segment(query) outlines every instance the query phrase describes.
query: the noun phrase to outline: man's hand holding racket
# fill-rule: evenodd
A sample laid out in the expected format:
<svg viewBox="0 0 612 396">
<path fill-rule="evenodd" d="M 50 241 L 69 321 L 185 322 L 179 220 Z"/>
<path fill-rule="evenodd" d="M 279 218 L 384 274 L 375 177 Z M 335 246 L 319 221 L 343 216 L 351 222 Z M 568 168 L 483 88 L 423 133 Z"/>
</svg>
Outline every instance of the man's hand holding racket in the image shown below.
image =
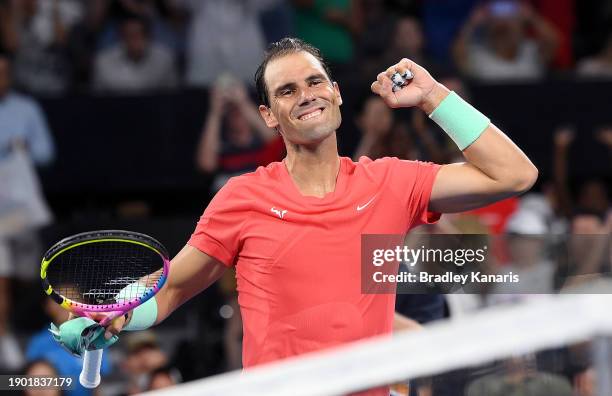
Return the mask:
<svg viewBox="0 0 612 396">
<path fill-rule="evenodd" d="M 79 382 L 85 387 L 94 389 L 100 382 L 99 372 L 103 349 L 115 343 L 121 330 L 139 330 L 153 325 L 157 316 L 157 305 L 154 297 L 165 283 L 168 275 L 169 261 L 167 250 L 157 241 L 147 235 L 124 231 L 111 231 L 88 232 L 64 239 L 47 251 L 41 263 L 41 279 L 45 293 L 64 308 L 71 312 L 70 320 L 64 323 L 58 328 L 53 325 L 50 330 L 57 341 L 74 354 L 83 356 L 84 363 Z M 134 311 L 139 313 L 133 323 Z"/>
<path fill-rule="evenodd" d="M 132 315 L 132 311 L 130 311 L 123 316 L 118 317 L 110 321 L 105 327 L 104 338 L 109 341 L 113 336 L 118 336 L 119 334 L 128 323 Z M 95 313 L 90 315 L 91 319 L 98 323 L 103 322 L 107 317 L 107 315 L 99 313 Z M 80 317 L 70 312 L 68 320 L 70 320 Z"/>
</svg>

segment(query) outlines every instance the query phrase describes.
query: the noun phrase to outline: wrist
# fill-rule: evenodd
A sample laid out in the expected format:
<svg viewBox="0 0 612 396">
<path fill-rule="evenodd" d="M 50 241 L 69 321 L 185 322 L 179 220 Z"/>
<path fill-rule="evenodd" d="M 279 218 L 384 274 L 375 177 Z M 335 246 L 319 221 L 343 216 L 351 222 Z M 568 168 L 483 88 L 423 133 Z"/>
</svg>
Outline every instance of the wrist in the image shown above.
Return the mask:
<svg viewBox="0 0 612 396">
<path fill-rule="evenodd" d="M 423 98 L 421 102 L 418 106 L 423 111 L 429 116 L 451 92 L 445 86 L 441 84 L 436 82 L 433 87 Z"/>
<path fill-rule="evenodd" d="M 157 303 L 155 297 L 153 297 L 131 311 L 128 315 L 128 319 L 123 327 L 123 331 L 134 331 L 146 329 L 154 325 L 157 319 Z"/>
<path fill-rule="evenodd" d="M 130 311 L 124 316 L 125 320 L 122 330 L 127 331 L 142 330 L 152 326 L 155 322 L 157 318 L 157 303 L 154 295 L 153 296 L 140 305 Z M 129 300 L 131 296 L 142 295 L 143 290 L 146 286 L 137 282 L 135 282 L 125 287 L 116 295 L 115 300 L 119 302 L 125 300 Z"/>
<path fill-rule="evenodd" d="M 490 120 L 468 103 L 459 97 L 456 93 L 452 92 L 446 96 L 444 100 L 436 107 L 429 117 L 441 127 L 446 132 L 462 151 L 474 142 L 483 133 L 490 123 Z"/>
</svg>

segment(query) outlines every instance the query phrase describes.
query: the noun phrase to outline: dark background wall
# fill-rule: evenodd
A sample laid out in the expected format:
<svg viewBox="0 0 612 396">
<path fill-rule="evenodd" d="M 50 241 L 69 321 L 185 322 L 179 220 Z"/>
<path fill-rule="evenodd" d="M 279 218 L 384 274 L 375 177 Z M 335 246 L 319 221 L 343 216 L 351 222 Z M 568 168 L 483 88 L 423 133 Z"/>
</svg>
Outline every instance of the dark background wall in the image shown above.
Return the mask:
<svg viewBox="0 0 612 396">
<path fill-rule="evenodd" d="M 45 191 L 59 216 L 80 210 L 110 208 L 120 201 L 138 199 L 150 203 L 157 213 L 200 213 L 210 198 L 208 193 L 209 177 L 195 170 L 195 152 L 207 106 L 207 92 L 195 91 L 168 95 L 140 97 L 73 97 L 41 101 L 58 144 L 58 158 L 51 168 L 42 170 Z M 471 102 L 512 138 L 537 163 L 543 180 L 549 177 L 552 151 L 552 135 L 556 127 L 571 124 L 577 129 L 577 137 L 570 154 L 570 172 L 574 179 L 595 175 L 610 178 L 610 161 L 607 150 L 592 138 L 598 127 L 612 124 L 612 83 L 556 81 L 537 85 L 469 85 Z M 343 85 L 343 124 L 338 134 L 341 155 L 351 155 L 361 136 L 353 123 L 360 102 L 366 93 L 363 86 Z"/>
</svg>

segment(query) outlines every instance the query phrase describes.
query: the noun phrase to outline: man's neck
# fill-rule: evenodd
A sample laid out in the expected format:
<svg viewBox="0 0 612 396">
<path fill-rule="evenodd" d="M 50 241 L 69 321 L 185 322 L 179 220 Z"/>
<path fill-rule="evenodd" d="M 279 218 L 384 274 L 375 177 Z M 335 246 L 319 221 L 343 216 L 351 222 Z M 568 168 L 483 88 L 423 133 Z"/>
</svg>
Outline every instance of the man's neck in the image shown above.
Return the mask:
<svg viewBox="0 0 612 396">
<path fill-rule="evenodd" d="M 315 147 L 311 148 L 303 146 L 293 146 L 289 145 L 287 149 L 287 156 L 284 160 L 284 163 L 295 184 L 302 195 L 322 198 L 327 194 L 335 190 L 340 166 L 340 160 L 337 149 L 336 135 L 335 133 Z"/>
</svg>

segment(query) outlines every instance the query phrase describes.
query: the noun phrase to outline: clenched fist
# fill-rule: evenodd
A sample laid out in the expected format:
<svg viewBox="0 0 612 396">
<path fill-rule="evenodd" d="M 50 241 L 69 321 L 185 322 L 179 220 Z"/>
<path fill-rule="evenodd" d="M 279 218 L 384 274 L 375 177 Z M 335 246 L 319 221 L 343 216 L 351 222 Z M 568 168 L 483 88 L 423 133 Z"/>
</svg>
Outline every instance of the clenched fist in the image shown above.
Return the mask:
<svg viewBox="0 0 612 396">
<path fill-rule="evenodd" d="M 408 59 L 404 58 L 399 62 L 378 75 L 376 81 L 372 83 L 371 90 L 385 101 L 387 105 L 393 108 L 408 107 L 419 107 L 427 113 L 431 113 L 436 106 L 448 95 L 449 90 L 435 80 L 423 67 Z M 394 84 L 391 78 L 396 73 L 403 75 L 408 71 L 412 74 L 413 78 L 406 81 L 406 84 L 400 89 L 394 92 L 393 88 Z"/>
</svg>

